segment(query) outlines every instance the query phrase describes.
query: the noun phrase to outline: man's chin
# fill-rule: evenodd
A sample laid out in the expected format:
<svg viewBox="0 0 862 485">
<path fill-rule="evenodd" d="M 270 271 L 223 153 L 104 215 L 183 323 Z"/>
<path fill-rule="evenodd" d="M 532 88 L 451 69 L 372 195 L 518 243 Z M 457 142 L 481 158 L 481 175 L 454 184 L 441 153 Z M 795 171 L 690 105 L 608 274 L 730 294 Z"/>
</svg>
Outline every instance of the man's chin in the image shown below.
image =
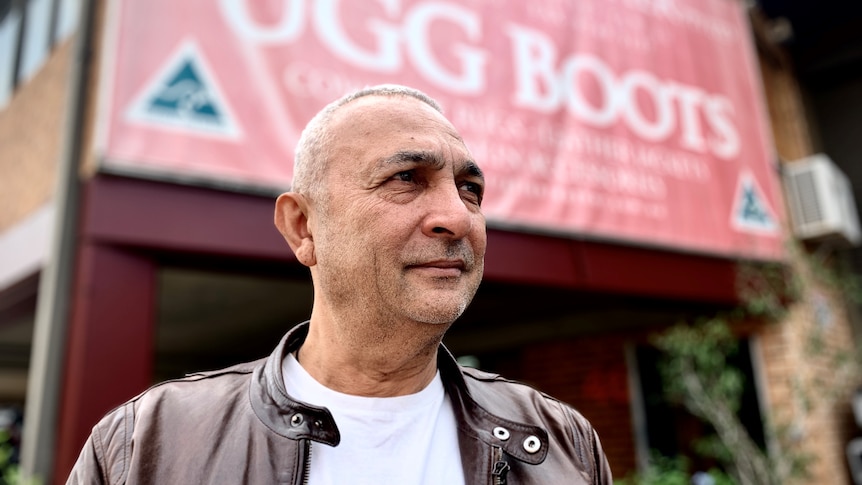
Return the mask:
<svg viewBox="0 0 862 485">
<path fill-rule="evenodd" d="M 461 316 L 468 306 L 469 301 L 464 302 L 451 302 L 431 304 L 421 308 L 416 308 L 408 312 L 411 319 L 420 323 L 432 325 L 446 326 L 450 325 Z"/>
</svg>

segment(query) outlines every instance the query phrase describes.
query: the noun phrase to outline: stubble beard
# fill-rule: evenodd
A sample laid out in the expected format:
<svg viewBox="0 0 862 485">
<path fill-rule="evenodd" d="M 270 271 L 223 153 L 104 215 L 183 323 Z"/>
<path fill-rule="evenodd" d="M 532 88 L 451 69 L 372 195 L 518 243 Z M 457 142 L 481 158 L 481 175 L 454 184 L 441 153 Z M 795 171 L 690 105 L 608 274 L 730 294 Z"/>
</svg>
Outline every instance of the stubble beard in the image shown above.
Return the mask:
<svg viewBox="0 0 862 485">
<path fill-rule="evenodd" d="M 463 280 L 457 283 L 442 281 L 440 288 L 427 287 L 409 274 L 409 269 L 400 268 L 401 274 L 397 274 L 398 268 L 382 267 L 376 256 L 372 258 L 370 270 L 353 260 L 344 257 L 345 253 L 356 251 L 360 253 L 368 248 L 353 248 L 330 254 L 329 264 L 319 274 L 321 286 L 329 305 L 348 320 L 368 322 L 374 329 L 375 338 L 371 334 L 363 336 L 374 340 L 391 338 L 402 332 L 417 332 L 416 324 L 427 326 L 430 333 L 442 335 L 456 319 L 462 315 L 471 302 L 478 288 L 483 268 L 483 260 L 475 261 L 472 257 L 467 260 L 467 271 L 461 276 Z M 351 325 L 351 329 L 343 329 L 350 333 L 368 331 L 361 325 Z M 397 272 L 389 275 L 380 274 L 387 270 Z M 446 288 L 447 284 L 456 286 Z"/>
<path fill-rule="evenodd" d="M 483 255 L 475 255 L 467 240 L 451 241 L 436 249 L 425 247 L 410 253 L 410 261 L 399 261 L 401 268 L 392 268 L 392 262 L 379 261 L 374 241 L 345 237 L 342 227 L 327 213 L 321 226 L 326 235 L 315 243 L 327 242 L 318 248 L 325 261 L 318 260 L 320 288 L 329 307 L 344 319 L 345 332 L 364 339 L 380 340 L 393 338 L 404 332 L 417 332 L 416 324 L 423 324 L 431 334 L 442 336 L 452 323 L 462 315 L 471 302 L 479 286 L 484 264 Z M 441 286 L 454 284 L 457 288 L 427 288 L 413 278 L 406 266 L 431 261 L 445 256 L 447 258 L 459 258 L 465 262 L 465 270 L 458 283 L 441 281 Z M 366 321 L 371 326 L 353 325 L 357 321 Z M 432 297 L 427 293 L 437 291 L 446 292 Z M 368 334 L 369 328 L 374 328 L 373 336 Z M 325 203 L 324 211 L 329 212 L 330 207 Z M 386 271 L 395 271 L 387 275 Z"/>
<path fill-rule="evenodd" d="M 437 290 L 433 289 L 429 290 L 415 286 L 408 290 L 403 289 L 395 294 L 396 301 L 391 303 L 397 304 L 404 300 L 412 299 L 412 302 L 404 301 L 400 306 L 401 313 L 408 319 L 414 322 L 438 326 L 442 325 L 449 326 L 462 315 L 471 302 L 478 287 L 478 282 L 472 285 L 472 278 L 469 286 L 461 287 L 459 294 L 453 294 L 457 289 Z M 446 291 L 442 295 L 430 294 L 438 291 Z"/>
</svg>

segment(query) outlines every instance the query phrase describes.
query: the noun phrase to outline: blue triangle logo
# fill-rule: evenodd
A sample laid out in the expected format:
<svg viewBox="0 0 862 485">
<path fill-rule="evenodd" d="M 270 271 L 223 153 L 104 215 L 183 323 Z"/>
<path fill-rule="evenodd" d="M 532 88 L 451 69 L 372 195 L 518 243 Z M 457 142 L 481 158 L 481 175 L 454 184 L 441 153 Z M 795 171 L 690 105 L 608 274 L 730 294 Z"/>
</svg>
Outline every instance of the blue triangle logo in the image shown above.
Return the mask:
<svg viewBox="0 0 862 485">
<path fill-rule="evenodd" d="M 187 41 L 166 61 L 158 72 L 147 83 L 126 111 L 127 121 L 203 135 L 234 139 L 240 138 L 241 134 L 226 100 L 205 60 L 193 42 Z"/>
<path fill-rule="evenodd" d="M 736 192 L 733 211 L 732 222 L 733 226 L 739 230 L 762 233 L 773 233 L 777 231 L 778 225 L 775 217 L 755 178 L 748 172 L 743 172 L 740 177 Z"/>
<path fill-rule="evenodd" d="M 189 118 L 195 117 L 204 122 L 209 122 L 217 125 L 222 123 L 223 115 L 215 105 L 214 101 L 207 90 L 207 86 L 202 82 L 192 61 L 188 60 L 174 77 L 170 79 L 156 97 L 149 102 L 148 108 L 149 112 L 158 112 L 171 113 L 177 116 Z"/>
</svg>

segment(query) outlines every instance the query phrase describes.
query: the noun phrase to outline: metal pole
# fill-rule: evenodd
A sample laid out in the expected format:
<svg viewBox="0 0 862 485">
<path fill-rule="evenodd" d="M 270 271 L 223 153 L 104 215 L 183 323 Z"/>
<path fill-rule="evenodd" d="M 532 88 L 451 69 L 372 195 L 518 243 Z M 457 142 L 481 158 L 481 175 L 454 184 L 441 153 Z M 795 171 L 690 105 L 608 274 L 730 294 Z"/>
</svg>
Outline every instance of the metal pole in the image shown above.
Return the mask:
<svg viewBox="0 0 862 485">
<path fill-rule="evenodd" d="M 45 483 L 51 483 L 52 478 L 57 430 L 57 412 L 61 396 L 66 339 L 66 329 L 69 316 L 71 285 L 75 264 L 76 236 L 80 195 L 79 171 L 83 141 L 90 65 L 92 35 L 95 0 L 82 0 L 80 5 L 79 26 L 71 59 L 62 150 L 58 163 L 57 182 L 54 196 L 55 216 L 53 235 L 47 259 L 41 272 L 28 378 L 21 456 L 22 471 L 27 476 L 39 477 Z"/>
</svg>

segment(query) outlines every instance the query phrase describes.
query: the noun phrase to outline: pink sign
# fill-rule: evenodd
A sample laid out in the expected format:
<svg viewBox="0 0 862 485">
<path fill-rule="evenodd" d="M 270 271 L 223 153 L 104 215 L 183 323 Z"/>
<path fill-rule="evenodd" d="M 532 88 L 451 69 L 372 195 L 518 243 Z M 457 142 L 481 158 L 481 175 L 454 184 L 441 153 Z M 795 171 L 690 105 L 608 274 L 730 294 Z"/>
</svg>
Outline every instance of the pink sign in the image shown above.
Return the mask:
<svg viewBox="0 0 862 485">
<path fill-rule="evenodd" d="M 103 80 L 100 156 L 104 170 L 258 190 L 289 188 L 293 149 L 303 126 L 320 107 L 353 88 L 382 83 L 400 83 L 420 88 L 439 100 L 487 175 L 488 187 L 484 207 L 490 226 L 613 240 L 705 253 L 771 259 L 782 257 L 781 202 L 748 25 L 741 0 L 465 0 L 456 1 L 347 0 L 120 0 L 112 3 Z"/>
</svg>

